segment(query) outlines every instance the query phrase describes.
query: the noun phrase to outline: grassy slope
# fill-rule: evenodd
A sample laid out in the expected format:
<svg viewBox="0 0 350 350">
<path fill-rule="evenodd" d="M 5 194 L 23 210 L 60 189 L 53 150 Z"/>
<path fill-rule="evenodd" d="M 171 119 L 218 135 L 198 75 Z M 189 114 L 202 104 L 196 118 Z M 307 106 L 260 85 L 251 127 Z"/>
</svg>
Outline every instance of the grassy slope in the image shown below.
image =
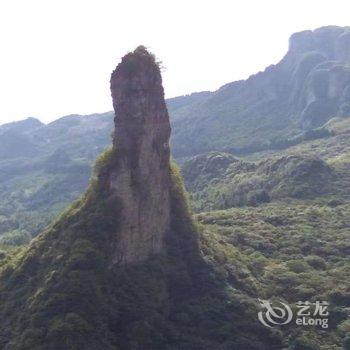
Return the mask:
<svg viewBox="0 0 350 350">
<path fill-rule="evenodd" d="M 335 133 L 334 137 L 305 143 L 288 149 L 283 152 L 266 152 L 254 155 L 245 160 L 265 163 L 278 161 L 282 158 L 299 156 L 306 157 L 316 157 L 322 160 L 336 172 L 337 176 L 333 179 L 330 191 L 298 199 L 289 197 L 282 199 L 273 199 L 268 203 L 216 211 L 204 212 L 196 215 L 199 221 L 205 225 L 207 234 L 212 238 L 212 245 L 216 247 L 215 265 L 226 273 L 232 281 L 249 295 L 265 299 L 283 299 L 294 305 L 298 301 L 328 300 L 331 304 L 330 311 L 330 328 L 326 331 L 309 327 L 282 327 L 285 339 L 290 339 L 295 349 L 335 349 L 350 348 L 350 323 L 347 317 L 350 304 L 350 145 L 349 135 L 350 119 L 332 121 L 328 127 Z M 228 175 L 232 170 L 241 167 L 240 162 L 225 155 L 221 159 L 214 153 L 204 165 L 193 163 L 201 169 L 196 173 L 193 167 L 185 170 L 191 180 L 191 185 L 193 190 L 192 199 L 196 208 L 208 205 L 210 198 L 218 198 L 217 191 L 232 191 L 239 187 L 248 192 L 249 187 L 240 187 L 243 183 L 251 183 L 259 167 L 248 167 L 248 171 L 232 177 Z M 326 187 L 317 181 L 320 175 L 316 172 L 316 177 L 308 188 L 314 183 L 320 188 Z M 237 261 L 241 261 L 240 273 L 237 275 Z M 200 173 L 199 182 L 194 181 Z M 214 170 L 211 166 L 216 158 Z M 278 176 L 273 171 L 270 176 Z M 218 206 L 224 203 L 217 202 Z M 202 186 L 209 183 L 208 187 Z"/>
<path fill-rule="evenodd" d="M 299 301 L 317 301 L 326 300 L 330 302 L 330 328 L 325 331 L 312 327 L 281 327 L 286 339 L 293 339 L 293 344 L 299 344 L 296 349 L 341 349 L 343 341 L 350 332 L 350 323 L 347 317 L 350 304 L 350 290 L 349 286 L 350 274 L 350 203 L 331 208 L 314 201 L 296 201 L 291 203 L 279 202 L 262 205 L 256 208 L 237 208 L 198 214 L 198 219 L 216 239 L 216 245 L 220 246 L 221 254 L 216 256 L 217 265 L 229 273 L 235 271 L 238 255 L 247 269 L 241 271 L 241 278 L 233 284 L 246 289 L 247 293 L 263 299 L 284 299 L 292 305 Z"/>
</svg>

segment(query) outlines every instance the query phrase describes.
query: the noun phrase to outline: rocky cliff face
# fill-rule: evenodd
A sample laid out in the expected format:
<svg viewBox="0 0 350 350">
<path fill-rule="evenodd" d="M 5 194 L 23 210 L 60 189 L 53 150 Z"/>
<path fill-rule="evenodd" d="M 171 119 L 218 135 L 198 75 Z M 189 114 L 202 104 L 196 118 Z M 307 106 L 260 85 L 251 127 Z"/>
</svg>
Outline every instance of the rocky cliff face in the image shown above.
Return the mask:
<svg viewBox="0 0 350 350">
<path fill-rule="evenodd" d="M 316 29 L 315 31 L 307 30 L 293 34 L 290 38 L 289 43 L 289 53 L 303 53 L 313 51 L 320 52 L 331 60 L 342 61 L 350 61 L 350 27 L 327 26 Z"/>
<path fill-rule="evenodd" d="M 172 152 L 175 157 L 187 157 L 216 150 L 238 154 L 250 153 L 266 149 L 278 149 L 285 148 L 304 138 L 311 139 L 325 134 L 318 134 L 319 129 L 333 117 L 350 117 L 350 111 L 350 27 L 328 26 L 293 34 L 290 39 L 288 51 L 281 61 L 252 76 L 247 79 L 230 83 L 211 93 L 202 95 L 200 99 L 196 96 L 170 101 L 169 108 L 172 119 Z"/>
<path fill-rule="evenodd" d="M 160 71 L 154 57 L 143 47 L 139 47 L 133 52 L 126 55 L 112 74 L 111 81 L 111 90 L 114 109 L 116 114 L 114 140 L 115 165 L 108 175 L 108 184 L 110 192 L 121 200 L 121 216 L 114 258 L 114 263 L 127 263 L 142 260 L 154 253 L 161 253 L 164 249 L 164 239 L 169 230 L 169 219 L 170 205 L 169 201 L 170 169 L 169 161 L 170 155 L 169 145 L 170 129 L 169 118 L 165 102 Z"/>
<path fill-rule="evenodd" d="M 350 102 L 348 94 L 350 90 L 350 72 L 349 68 L 350 54 L 350 27 L 327 26 L 311 31 L 305 31 L 293 34 L 290 39 L 289 46 L 289 51 L 281 63 L 292 68 L 293 80 L 294 84 L 293 89 L 295 98 L 290 99 L 293 106 L 294 112 L 298 117 L 300 124 L 303 129 L 310 129 L 321 126 L 331 118 L 335 116 L 346 117 L 350 115 Z"/>
</svg>

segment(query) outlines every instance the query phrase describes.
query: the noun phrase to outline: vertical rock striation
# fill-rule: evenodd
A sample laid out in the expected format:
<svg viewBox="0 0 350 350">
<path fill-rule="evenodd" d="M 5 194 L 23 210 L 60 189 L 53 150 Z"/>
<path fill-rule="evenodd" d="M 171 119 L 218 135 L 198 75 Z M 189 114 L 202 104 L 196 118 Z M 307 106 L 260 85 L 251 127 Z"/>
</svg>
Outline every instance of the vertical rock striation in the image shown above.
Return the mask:
<svg viewBox="0 0 350 350">
<path fill-rule="evenodd" d="M 108 175 L 108 183 L 109 191 L 121 200 L 121 214 L 113 260 L 113 264 L 128 263 L 143 260 L 153 254 L 163 253 L 164 249 L 164 239 L 169 231 L 170 201 L 169 197 L 170 175 L 170 152 L 169 147 L 170 127 L 169 118 L 165 102 L 160 71 L 153 55 L 148 52 L 144 47 L 138 47 L 135 51 L 124 56 L 121 62 L 113 72 L 111 78 L 111 91 L 115 113 L 115 128 L 113 145 L 115 157 L 115 165 Z"/>
</svg>

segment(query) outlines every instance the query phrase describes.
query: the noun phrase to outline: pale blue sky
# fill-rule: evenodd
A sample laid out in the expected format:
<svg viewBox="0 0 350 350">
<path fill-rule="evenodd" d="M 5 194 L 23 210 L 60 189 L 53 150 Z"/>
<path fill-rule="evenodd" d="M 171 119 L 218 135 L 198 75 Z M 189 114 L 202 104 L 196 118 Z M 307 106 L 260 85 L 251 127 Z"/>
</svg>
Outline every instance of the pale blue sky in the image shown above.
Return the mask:
<svg viewBox="0 0 350 350">
<path fill-rule="evenodd" d="M 270 64 L 278 62 L 287 50 L 289 36 L 294 32 L 326 25 L 350 25 L 350 0 L 217 0 L 213 1 L 181 0 L 174 1 L 160 0 L 135 1 L 96 0 L 1 0 L 0 5 L 0 41 L 1 45 L 0 60 L 0 123 L 34 116 L 46 122 L 64 115 L 76 113 L 85 114 L 111 110 L 109 83 L 110 74 L 123 54 L 141 44 L 151 48 L 167 69 L 162 73 L 167 97 L 205 90 L 213 90 L 228 82 L 245 78 Z"/>
</svg>

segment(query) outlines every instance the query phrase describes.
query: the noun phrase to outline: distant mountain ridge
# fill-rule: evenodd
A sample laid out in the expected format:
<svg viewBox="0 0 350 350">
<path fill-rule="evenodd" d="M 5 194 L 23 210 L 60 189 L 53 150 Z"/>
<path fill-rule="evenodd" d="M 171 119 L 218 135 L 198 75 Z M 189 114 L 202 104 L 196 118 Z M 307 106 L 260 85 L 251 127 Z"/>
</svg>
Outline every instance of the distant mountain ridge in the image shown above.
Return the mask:
<svg viewBox="0 0 350 350">
<path fill-rule="evenodd" d="M 22 120 L 8 123 L 0 125 L 0 135 L 1 135 L 7 131 L 13 131 L 22 132 L 27 133 L 25 132 L 31 131 L 44 125 L 39 119 L 31 117 Z"/>
</svg>

